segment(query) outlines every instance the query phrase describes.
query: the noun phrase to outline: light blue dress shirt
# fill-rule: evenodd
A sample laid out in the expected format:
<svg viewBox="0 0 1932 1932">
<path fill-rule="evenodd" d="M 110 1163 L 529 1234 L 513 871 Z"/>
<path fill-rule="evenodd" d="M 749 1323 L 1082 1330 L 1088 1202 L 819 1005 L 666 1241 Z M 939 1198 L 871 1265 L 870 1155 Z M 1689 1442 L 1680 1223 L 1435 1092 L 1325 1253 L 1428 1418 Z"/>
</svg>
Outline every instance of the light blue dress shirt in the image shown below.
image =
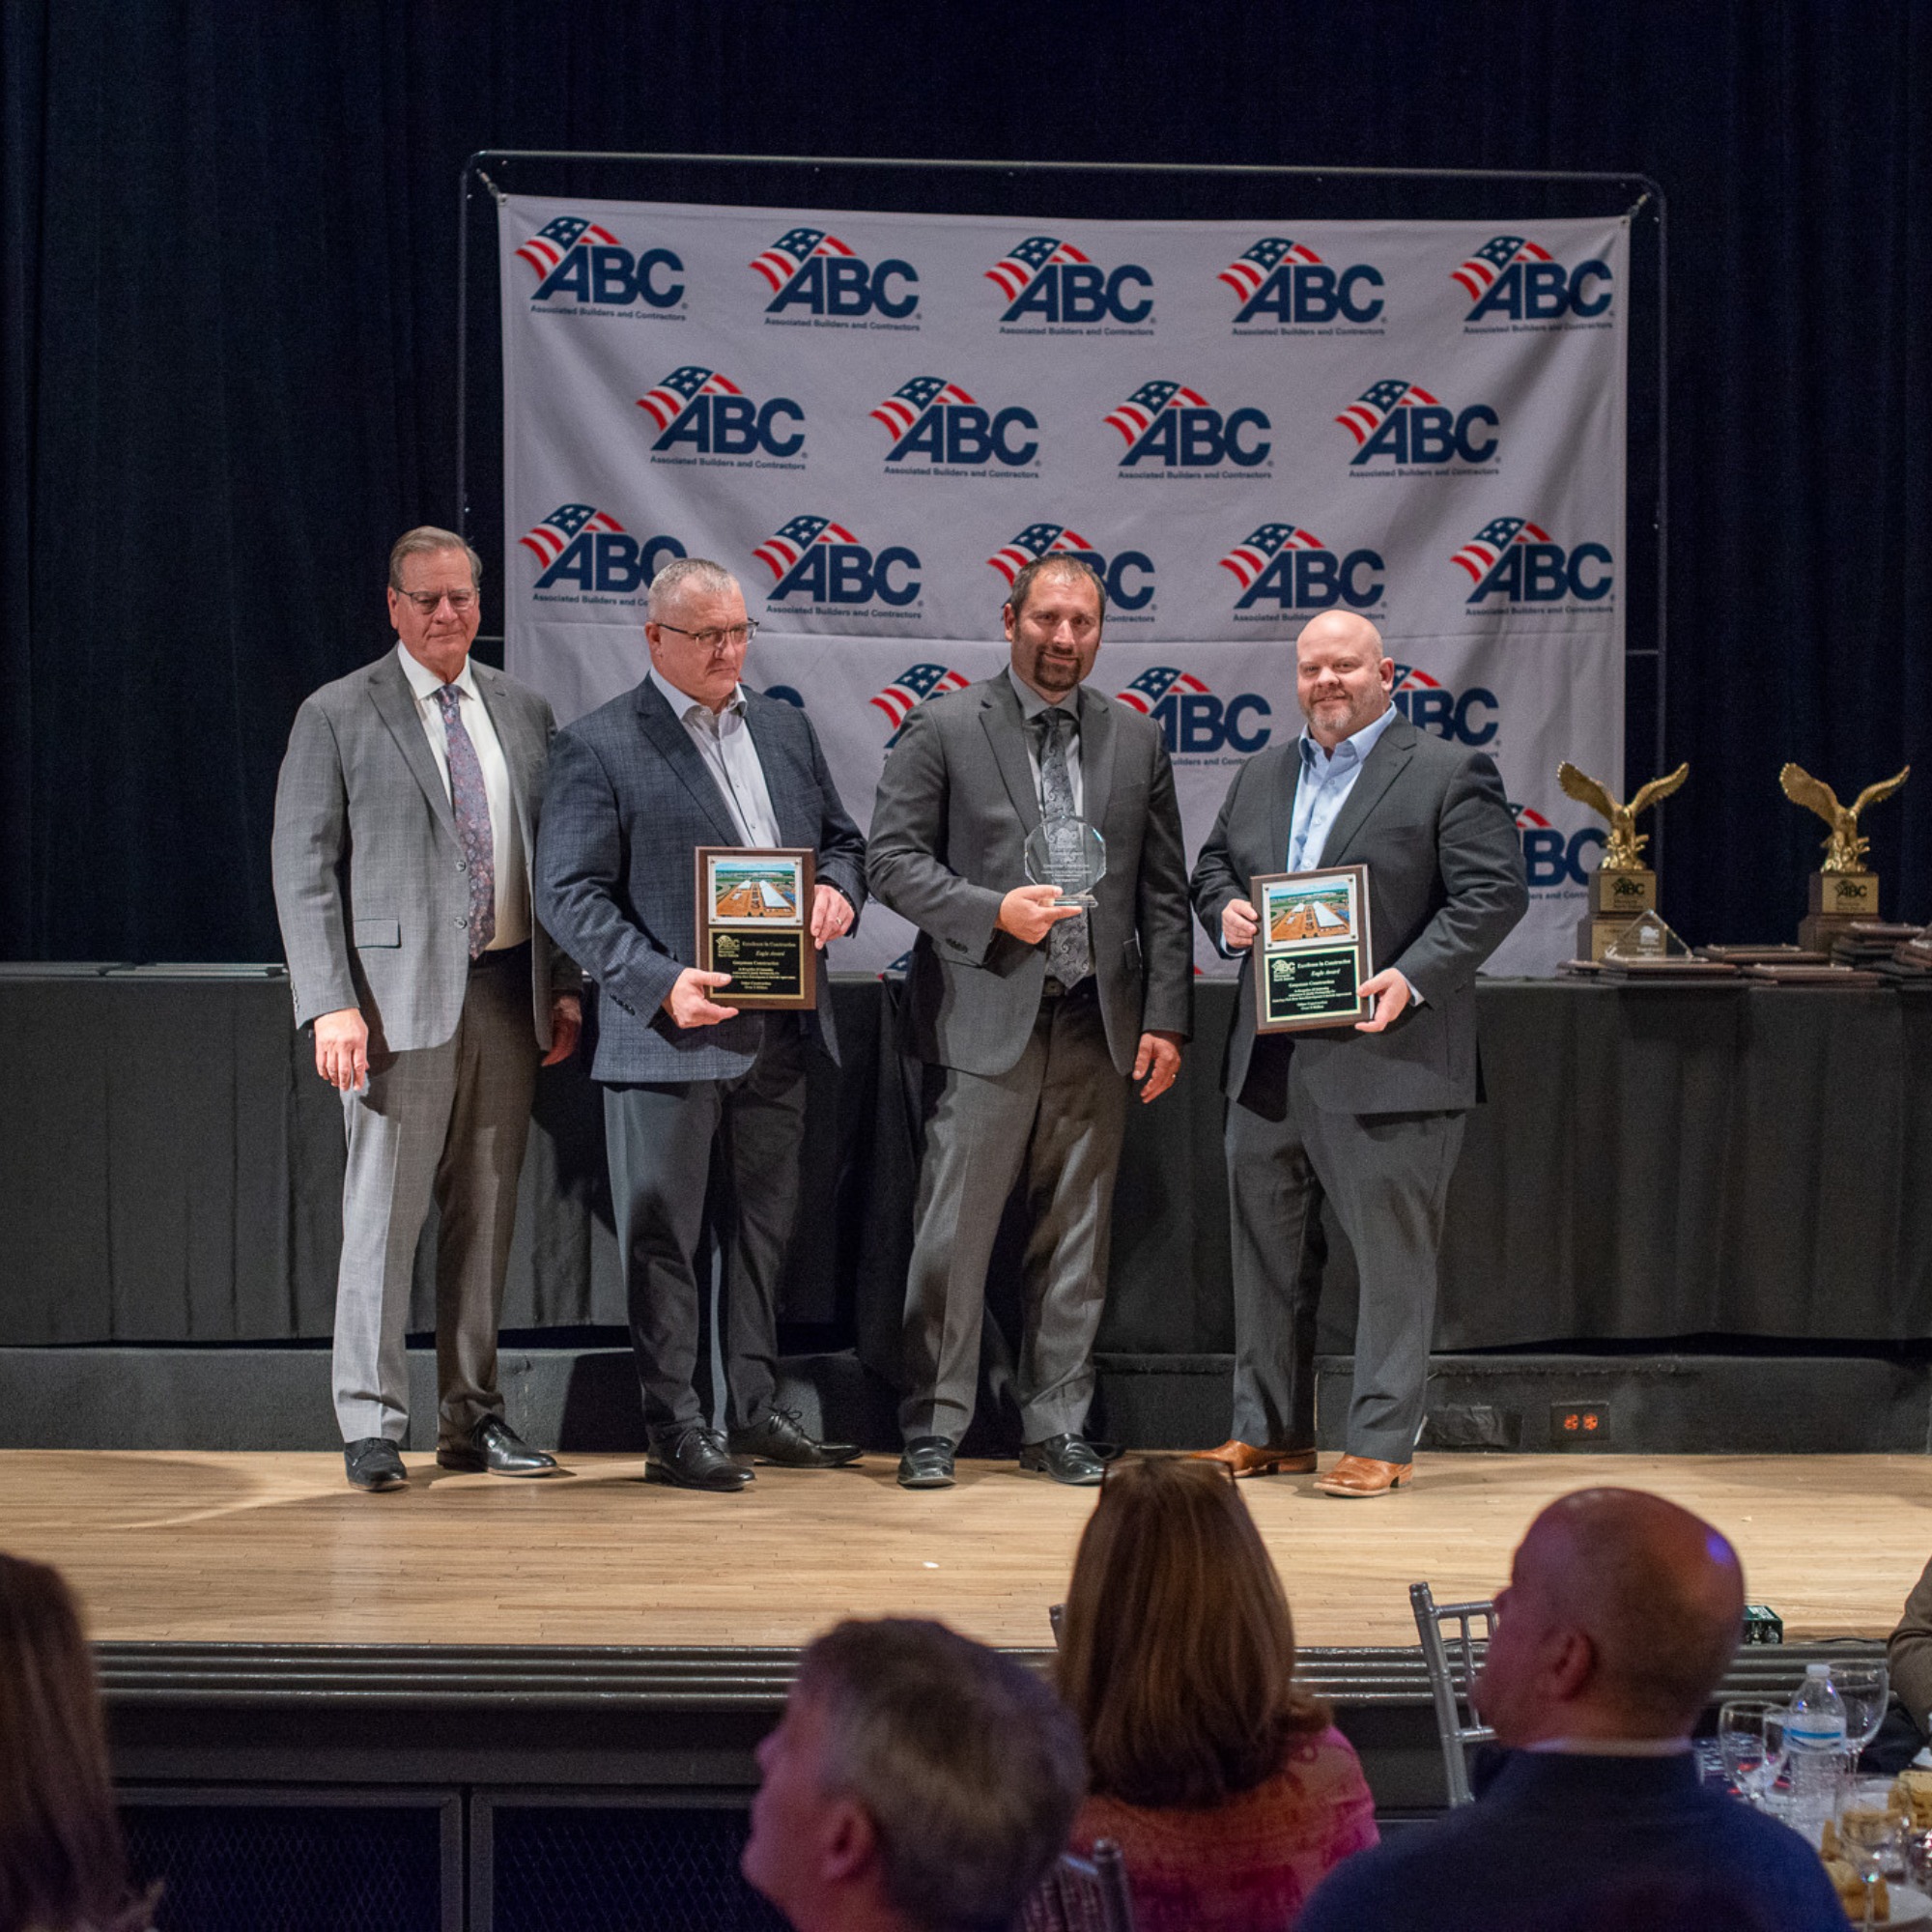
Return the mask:
<svg viewBox="0 0 1932 1932">
<path fill-rule="evenodd" d="M 1294 872 L 1320 866 L 1329 831 L 1347 800 L 1371 752 L 1397 714 L 1392 703 L 1377 718 L 1329 753 L 1319 746 L 1305 729 L 1296 744 L 1301 763 L 1285 868 Z"/>
</svg>

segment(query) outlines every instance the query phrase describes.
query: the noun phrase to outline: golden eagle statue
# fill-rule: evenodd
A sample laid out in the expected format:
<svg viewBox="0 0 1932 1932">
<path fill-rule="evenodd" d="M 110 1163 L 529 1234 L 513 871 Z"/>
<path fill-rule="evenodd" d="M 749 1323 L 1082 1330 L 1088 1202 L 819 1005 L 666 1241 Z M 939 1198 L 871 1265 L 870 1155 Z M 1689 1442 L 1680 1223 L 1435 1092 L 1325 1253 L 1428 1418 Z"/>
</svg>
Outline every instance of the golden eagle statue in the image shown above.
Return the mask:
<svg viewBox="0 0 1932 1932">
<path fill-rule="evenodd" d="M 1610 833 L 1600 867 L 1606 872 L 1644 870 L 1639 855 L 1648 838 L 1634 831 L 1634 820 L 1645 809 L 1676 792 L 1689 778 L 1688 762 L 1666 776 L 1650 781 L 1639 789 L 1628 805 L 1618 803 L 1602 784 L 1566 760 L 1558 766 L 1558 780 L 1564 793 L 1601 814 L 1609 824 Z"/>
<path fill-rule="evenodd" d="M 1910 775 L 1909 765 L 1891 778 L 1865 787 L 1848 809 L 1840 804 L 1832 787 L 1789 761 L 1780 769 L 1780 785 L 1787 798 L 1816 813 L 1831 829 L 1821 871 L 1828 873 L 1857 872 L 1864 869 L 1860 863 L 1870 841 L 1857 833 L 1858 819 L 1866 809 L 1901 790 Z"/>
</svg>

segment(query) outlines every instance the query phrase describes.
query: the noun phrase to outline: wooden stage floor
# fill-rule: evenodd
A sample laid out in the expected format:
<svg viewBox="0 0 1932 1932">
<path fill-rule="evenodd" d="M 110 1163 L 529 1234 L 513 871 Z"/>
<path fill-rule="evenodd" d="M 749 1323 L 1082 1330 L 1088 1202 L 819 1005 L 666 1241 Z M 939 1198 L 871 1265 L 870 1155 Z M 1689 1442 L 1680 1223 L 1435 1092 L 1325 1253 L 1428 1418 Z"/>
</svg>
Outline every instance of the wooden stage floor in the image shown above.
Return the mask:
<svg viewBox="0 0 1932 1932">
<path fill-rule="evenodd" d="M 956 1490 L 913 1493 L 895 1488 L 893 1460 L 875 1455 L 844 1472 L 761 1470 L 752 1491 L 717 1498 L 644 1484 L 639 1457 L 571 1457 L 568 1475 L 533 1483 L 440 1472 L 429 1456 L 410 1456 L 411 1489 L 374 1497 L 348 1491 L 337 1455 L 0 1451 L 0 1548 L 58 1564 L 81 1592 L 98 1641 L 794 1646 L 843 1614 L 934 1614 L 991 1643 L 1041 1648 L 1092 1496 L 997 1463 L 965 1464 Z M 1485 1597 L 1506 1578 L 1509 1554 L 1532 1514 L 1550 1497 L 1597 1482 L 1655 1489 L 1710 1518 L 1740 1545 L 1751 1596 L 1779 1611 L 1790 1642 L 1887 1634 L 1932 1549 L 1932 1463 L 1914 1457 L 1671 1458 L 1452 1454 L 1421 1458 L 1414 1491 L 1352 1504 L 1319 1497 L 1304 1479 L 1264 1478 L 1241 1486 L 1284 1577 L 1304 1646 L 1410 1646 L 1406 1584 L 1427 1577 L 1441 1600 Z"/>
</svg>

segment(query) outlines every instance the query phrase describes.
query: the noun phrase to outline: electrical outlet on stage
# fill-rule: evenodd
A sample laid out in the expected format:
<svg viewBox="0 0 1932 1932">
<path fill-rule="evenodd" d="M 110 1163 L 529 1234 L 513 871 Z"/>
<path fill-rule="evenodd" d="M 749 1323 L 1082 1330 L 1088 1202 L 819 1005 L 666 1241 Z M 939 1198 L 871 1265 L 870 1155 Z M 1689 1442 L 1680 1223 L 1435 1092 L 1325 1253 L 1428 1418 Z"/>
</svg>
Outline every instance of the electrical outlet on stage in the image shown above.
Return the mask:
<svg viewBox="0 0 1932 1932">
<path fill-rule="evenodd" d="M 1583 1449 L 1607 1447 L 1610 1431 L 1610 1409 L 1608 1404 L 1551 1404 L 1550 1447 L 1554 1449 Z"/>
</svg>

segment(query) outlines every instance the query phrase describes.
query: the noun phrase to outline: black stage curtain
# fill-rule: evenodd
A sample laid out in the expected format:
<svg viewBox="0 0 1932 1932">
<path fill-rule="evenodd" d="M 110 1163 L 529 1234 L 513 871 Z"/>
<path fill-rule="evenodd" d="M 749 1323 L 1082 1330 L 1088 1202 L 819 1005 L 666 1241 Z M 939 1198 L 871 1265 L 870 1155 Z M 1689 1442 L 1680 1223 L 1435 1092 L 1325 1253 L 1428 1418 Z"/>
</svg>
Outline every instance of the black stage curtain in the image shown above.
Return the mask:
<svg viewBox="0 0 1932 1932">
<path fill-rule="evenodd" d="M 1468 0 L 1086 7 L 806 5 L 803 0 L 243 4 L 244 0 L 9 0 L 0 10 L 0 954 L 22 958 L 270 959 L 279 953 L 266 864 L 273 773 L 298 697 L 384 646 L 381 559 L 406 524 L 457 521 L 453 455 L 457 170 L 482 146 L 1646 170 L 1670 195 L 1670 744 L 1696 775 L 1670 812 L 1664 911 L 1694 938 L 1788 935 L 1819 827 L 1776 796 L 1776 768 L 1793 756 L 1847 792 L 1928 751 L 1932 504 L 1924 387 L 1932 361 L 1932 10 L 1914 0 Z M 1892 911 L 1932 918 L 1932 769 L 1870 825 Z"/>
</svg>

